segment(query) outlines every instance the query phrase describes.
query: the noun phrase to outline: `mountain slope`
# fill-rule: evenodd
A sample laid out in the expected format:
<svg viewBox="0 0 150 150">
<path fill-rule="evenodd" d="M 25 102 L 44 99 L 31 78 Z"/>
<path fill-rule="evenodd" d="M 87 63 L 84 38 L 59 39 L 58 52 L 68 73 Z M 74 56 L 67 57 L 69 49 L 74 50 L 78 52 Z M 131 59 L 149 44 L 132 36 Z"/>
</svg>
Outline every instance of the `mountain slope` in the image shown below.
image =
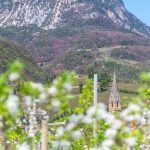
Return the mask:
<svg viewBox="0 0 150 150">
<path fill-rule="evenodd" d="M 4 27 L 13 25 L 18 26 L 27 26 L 31 24 L 35 24 L 39 27 L 46 29 L 54 29 L 54 28 L 67 26 L 88 24 L 91 25 L 106 26 L 112 29 L 118 29 L 118 28 L 122 29 L 129 30 L 136 33 L 147 36 L 150 35 L 150 28 L 143 23 L 132 14 L 127 11 L 122 0 L 52 0 L 54 1 L 48 0 L 1 0 L 0 5 L 0 26 Z"/>
<path fill-rule="evenodd" d="M 150 69 L 150 47 L 132 46 L 116 46 L 112 47 L 108 47 L 95 49 L 79 49 L 77 52 L 75 49 L 71 49 L 71 50 L 64 53 L 63 56 L 58 56 L 57 59 L 53 59 L 51 63 L 47 63 L 42 67 L 46 70 L 49 71 L 50 69 L 56 74 L 61 72 L 64 68 L 68 70 L 74 70 L 80 74 L 89 74 L 89 70 L 94 70 L 95 73 L 99 73 L 106 72 L 110 74 L 113 74 L 115 68 L 118 78 L 121 82 L 128 82 L 139 81 L 139 74 L 142 72 L 149 71 Z"/>
<path fill-rule="evenodd" d="M 8 64 L 13 62 L 16 59 L 18 59 L 25 64 L 25 70 L 24 68 L 25 78 L 36 81 L 44 81 L 46 78 L 46 76 L 41 69 L 39 69 L 36 62 L 29 52 L 23 47 L 19 45 L 15 42 L 13 42 L 11 41 L 0 37 L 0 72 L 2 72 L 6 70 Z"/>
<path fill-rule="evenodd" d="M 0 35 L 18 42 L 27 47 L 37 62 L 41 63 L 42 68 L 50 75 L 60 73 L 63 69 L 74 70 L 79 74 L 87 74 L 89 69 L 94 67 L 96 72 L 103 71 L 111 73 L 115 67 L 120 80 L 125 81 L 130 81 L 137 80 L 140 72 L 150 70 L 150 28 L 143 23 L 131 13 L 127 11 L 122 0 L 0 0 Z"/>
<path fill-rule="evenodd" d="M 23 44 L 27 46 L 32 53 L 37 62 L 44 62 L 42 67 L 49 75 L 53 74 L 57 74 L 56 75 L 65 69 L 69 70 L 73 70 L 80 74 L 87 74 L 89 68 L 94 67 L 96 72 L 103 71 L 109 72 L 109 73 L 113 72 L 114 66 L 119 74 L 119 79 L 123 81 L 130 81 L 137 80 L 140 72 L 150 70 L 150 39 L 137 34 L 130 33 L 112 30 L 107 30 L 101 27 L 94 26 L 74 27 L 59 28 L 48 31 L 42 30 L 33 26 L 31 27 L 9 27 L 0 30 L 0 35 L 6 36 Z M 109 52 L 102 54 L 105 50 Z M 102 51 L 101 53 L 101 49 L 105 49 Z M 111 49 L 111 51 L 107 50 Z"/>
</svg>

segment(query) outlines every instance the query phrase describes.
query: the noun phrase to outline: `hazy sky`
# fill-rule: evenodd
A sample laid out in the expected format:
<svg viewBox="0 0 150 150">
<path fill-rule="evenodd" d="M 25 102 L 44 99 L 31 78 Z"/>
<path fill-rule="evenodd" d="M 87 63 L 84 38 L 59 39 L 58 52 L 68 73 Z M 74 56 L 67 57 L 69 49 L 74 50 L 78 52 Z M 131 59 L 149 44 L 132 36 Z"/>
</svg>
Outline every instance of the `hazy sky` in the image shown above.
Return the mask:
<svg viewBox="0 0 150 150">
<path fill-rule="evenodd" d="M 135 15 L 141 20 L 145 23 L 150 26 L 150 0 L 124 0 L 124 4 L 125 3 L 127 9 Z"/>
</svg>

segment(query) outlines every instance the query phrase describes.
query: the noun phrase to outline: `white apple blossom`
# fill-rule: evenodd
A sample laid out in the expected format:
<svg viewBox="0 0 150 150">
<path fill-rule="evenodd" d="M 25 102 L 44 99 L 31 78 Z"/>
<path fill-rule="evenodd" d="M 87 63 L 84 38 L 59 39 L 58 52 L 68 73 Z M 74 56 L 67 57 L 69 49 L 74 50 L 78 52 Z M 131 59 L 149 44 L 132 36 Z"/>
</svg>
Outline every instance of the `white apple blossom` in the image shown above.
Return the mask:
<svg viewBox="0 0 150 150">
<path fill-rule="evenodd" d="M 79 114 L 76 116 L 79 122 L 80 121 L 83 119 L 84 115 L 83 114 Z"/>
<path fill-rule="evenodd" d="M 128 116 L 129 112 L 129 110 L 128 109 L 124 109 L 120 114 L 120 117 L 124 118 Z"/>
<path fill-rule="evenodd" d="M 8 140 L 5 142 L 8 144 L 10 144 L 10 141 Z"/>
<path fill-rule="evenodd" d="M 28 137 L 34 137 L 35 136 L 35 132 L 31 130 L 29 130 L 28 133 Z"/>
<path fill-rule="evenodd" d="M 96 116 L 97 120 L 99 120 L 103 119 L 107 116 L 107 112 L 105 110 L 99 109 L 96 111 Z"/>
<path fill-rule="evenodd" d="M 18 120 L 16 121 L 19 126 L 22 126 L 22 121 L 20 120 Z"/>
<path fill-rule="evenodd" d="M 106 130 L 105 135 L 106 138 L 112 139 L 116 136 L 117 132 L 117 130 L 109 128 L 109 129 Z"/>
<path fill-rule="evenodd" d="M 53 87 L 48 88 L 48 94 L 53 95 L 51 96 L 56 96 L 58 92 L 58 90 L 55 86 L 51 86 Z"/>
<path fill-rule="evenodd" d="M 71 92 L 73 88 L 73 87 L 69 82 L 65 82 L 67 83 L 64 83 L 63 87 L 69 92 Z"/>
<path fill-rule="evenodd" d="M 145 144 L 143 144 L 139 147 L 142 149 L 146 148 L 145 147 Z"/>
<path fill-rule="evenodd" d="M 147 138 L 150 142 L 150 135 L 148 135 Z"/>
<path fill-rule="evenodd" d="M 78 131 L 74 131 L 71 133 L 71 137 L 74 139 L 79 139 L 82 135 L 81 131 L 77 130 Z"/>
<path fill-rule="evenodd" d="M 63 136 L 65 130 L 64 127 L 62 127 L 62 126 L 58 128 L 56 133 L 56 137 L 59 138 Z"/>
<path fill-rule="evenodd" d="M 145 125 L 146 124 L 146 120 L 147 119 L 143 118 L 141 120 L 142 125 Z"/>
<path fill-rule="evenodd" d="M 97 109 L 98 109 L 102 110 L 107 111 L 107 108 L 105 104 L 101 103 L 100 103 L 98 104 L 97 105 Z"/>
<path fill-rule="evenodd" d="M 54 150 L 60 148 L 59 145 L 59 141 L 51 141 L 52 146 L 51 150 Z"/>
<path fill-rule="evenodd" d="M 69 131 L 71 131 L 75 126 L 75 124 L 71 122 L 72 123 L 70 123 L 66 126 L 66 130 Z"/>
<path fill-rule="evenodd" d="M 124 120 L 128 122 L 131 122 L 135 120 L 134 115 L 128 115 L 124 117 Z"/>
<path fill-rule="evenodd" d="M 124 131 L 128 133 L 131 132 L 131 128 L 127 127 L 126 128 L 125 126 Z"/>
<path fill-rule="evenodd" d="M 51 102 L 52 106 L 52 109 L 57 111 L 60 107 L 61 105 L 60 101 L 58 100 L 52 100 L 52 104 Z"/>
<path fill-rule="evenodd" d="M 112 124 L 115 120 L 115 118 L 113 114 L 109 113 L 107 113 L 106 117 L 104 119 L 108 124 Z"/>
<path fill-rule="evenodd" d="M 39 83 L 32 83 L 32 87 L 39 90 L 40 91 L 42 91 L 44 89 L 43 84 Z"/>
<path fill-rule="evenodd" d="M 149 110 L 145 108 L 143 111 L 143 115 L 148 115 L 149 114 L 150 116 L 150 111 Z"/>
<path fill-rule="evenodd" d="M 111 128 L 115 129 L 119 129 L 122 125 L 122 124 L 121 120 L 114 120 L 114 121 L 111 126 Z"/>
<path fill-rule="evenodd" d="M 48 98 L 48 94 L 46 92 L 42 92 L 39 96 L 40 102 L 45 102 Z"/>
<path fill-rule="evenodd" d="M 64 141 L 60 141 L 59 144 L 61 148 L 62 149 L 67 150 L 70 146 L 70 142 L 66 140 L 62 140 Z"/>
<path fill-rule="evenodd" d="M 26 143 L 21 144 L 17 145 L 16 149 L 17 147 L 17 150 L 30 150 L 30 148 L 28 144 Z"/>
<path fill-rule="evenodd" d="M 96 107 L 90 107 L 87 111 L 87 115 L 92 117 L 96 112 Z"/>
<path fill-rule="evenodd" d="M 126 144 L 130 147 L 134 146 L 136 143 L 136 138 L 134 137 L 130 137 L 125 139 Z"/>
<path fill-rule="evenodd" d="M 82 120 L 83 123 L 87 124 L 91 124 L 93 122 L 93 118 L 92 118 L 89 116 L 85 116 Z"/>
<path fill-rule="evenodd" d="M 39 99 L 35 99 L 34 101 L 35 103 L 39 103 L 41 101 Z"/>
<path fill-rule="evenodd" d="M 98 147 L 94 147 L 89 150 L 100 150 Z"/>
<path fill-rule="evenodd" d="M 103 141 L 102 144 L 103 149 L 104 148 L 108 148 L 112 146 L 113 144 L 113 140 L 109 139 L 107 139 Z"/>
<path fill-rule="evenodd" d="M 20 74 L 16 72 L 14 72 L 10 74 L 8 78 L 9 80 L 9 81 L 13 82 L 19 79 L 20 78 Z"/>
<path fill-rule="evenodd" d="M 12 114 L 16 114 L 16 113 L 18 109 L 19 104 L 17 103 L 19 103 L 19 99 L 18 96 L 14 95 L 9 95 L 9 96 L 6 102 L 6 105 L 8 109 Z"/>
<path fill-rule="evenodd" d="M 140 123 L 141 122 L 142 122 L 141 118 L 143 117 L 139 114 L 135 114 L 134 117 L 135 120 Z"/>
<path fill-rule="evenodd" d="M 26 121 L 28 120 L 24 119 L 21 121 L 26 124 L 28 122 Z"/>
<path fill-rule="evenodd" d="M 96 119 L 99 120 L 104 119 L 105 120 L 108 115 L 106 111 L 102 109 L 98 109 L 96 112 Z"/>
<path fill-rule="evenodd" d="M 30 96 L 24 96 L 24 101 L 26 106 L 31 106 L 32 104 L 32 97 Z"/>
<path fill-rule="evenodd" d="M 130 103 L 127 109 L 129 110 L 127 111 L 133 111 L 137 112 L 140 111 L 140 107 L 137 105 L 133 103 Z"/>
<path fill-rule="evenodd" d="M 72 116 L 71 114 L 70 121 L 70 122 L 74 123 L 78 123 L 83 117 L 83 115 L 81 114 L 77 115 L 73 114 Z"/>
</svg>

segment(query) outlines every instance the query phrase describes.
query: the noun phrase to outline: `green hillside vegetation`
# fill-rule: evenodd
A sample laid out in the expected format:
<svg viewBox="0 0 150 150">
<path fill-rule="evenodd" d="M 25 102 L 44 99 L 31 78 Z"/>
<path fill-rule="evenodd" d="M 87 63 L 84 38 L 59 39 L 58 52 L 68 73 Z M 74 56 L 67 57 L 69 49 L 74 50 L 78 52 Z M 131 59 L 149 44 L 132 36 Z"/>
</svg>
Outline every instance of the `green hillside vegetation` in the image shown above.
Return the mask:
<svg viewBox="0 0 150 150">
<path fill-rule="evenodd" d="M 42 67 L 46 70 L 50 70 L 50 69 L 54 70 L 61 71 L 62 69 L 63 68 L 67 70 L 74 70 L 79 74 L 88 75 L 91 77 L 95 73 L 101 74 L 101 73 L 105 72 L 112 76 L 115 68 L 118 78 L 119 82 L 131 83 L 138 82 L 139 82 L 139 74 L 142 72 L 147 72 L 150 68 L 150 58 L 149 54 L 150 48 L 146 47 L 146 49 L 137 46 L 137 51 L 135 47 L 134 46 L 134 50 L 129 50 L 133 48 L 132 47 L 120 46 L 113 46 L 115 47 L 110 47 L 91 49 L 77 49 L 79 50 L 74 49 L 70 49 L 70 51 L 66 52 L 64 52 L 63 57 L 59 57 L 55 60 L 52 61 L 51 64 L 46 64 Z"/>
<path fill-rule="evenodd" d="M 1 38 L 0 39 L 0 72 L 2 72 L 6 70 L 7 69 L 7 65 L 17 59 L 21 61 L 25 66 L 24 72 L 26 80 L 27 79 L 37 81 L 43 81 L 47 78 L 45 74 L 38 66 L 36 62 L 29 52 L 23 47 L 14 42 Z"/>
<path fill-rule="evenodd" d="M 112 75 L 115 69 L 116 71 L 119 82 L 132 82 L 134 83 L 135 81 L 138 82 L 140 72 L 147 72 L 150 68 L 150 59 L 148 55 L 147 58 L 144 56 L 143 56 L 145 52 L 142 53 L 142 49 L 141 51 L 141 55 L 138 50 L 134 52 L 130 53 L 130 48 L 127 48 L 127 49 L 123 46 L 114 46 L 116 47 L 112 47 L 100 48 L 92 52 L 95 57 L 91 64 L 88 65 L 88 67 L 91 71 L 93 67 L 95 73 L 104 72 L 106 72 Z M 147 52 L 148 54 L 148 51 Z"/>
</svg>

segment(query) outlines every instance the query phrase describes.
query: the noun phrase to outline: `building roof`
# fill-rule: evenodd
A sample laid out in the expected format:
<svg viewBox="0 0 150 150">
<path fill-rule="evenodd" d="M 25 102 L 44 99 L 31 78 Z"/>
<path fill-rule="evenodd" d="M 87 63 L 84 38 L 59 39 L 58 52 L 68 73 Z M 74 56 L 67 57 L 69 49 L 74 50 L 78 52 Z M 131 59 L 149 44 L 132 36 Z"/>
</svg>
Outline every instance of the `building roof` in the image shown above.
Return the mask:
<svg viewBox="0 0 150 150">
<path fill-rule="evenodd" d="M 114 73 L 112 85 L 111 96 L 110 94 L 109 102 L 121 102 L 121 101 L 117 87 L 116 78 L 116 74 Z"/>
</svg>

